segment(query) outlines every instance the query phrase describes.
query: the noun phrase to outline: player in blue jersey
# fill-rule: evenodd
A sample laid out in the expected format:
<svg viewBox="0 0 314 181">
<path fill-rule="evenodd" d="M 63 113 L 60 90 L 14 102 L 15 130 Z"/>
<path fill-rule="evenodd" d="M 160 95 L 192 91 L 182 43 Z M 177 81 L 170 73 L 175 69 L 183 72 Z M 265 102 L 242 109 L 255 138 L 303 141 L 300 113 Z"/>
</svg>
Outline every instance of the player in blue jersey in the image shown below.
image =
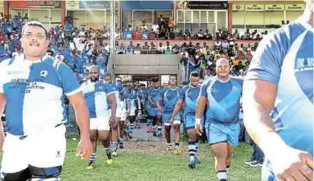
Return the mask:
<svg viewBox="0 0 314 181">
<path fill-rule="evenodd" d="M 175 120 L 175 116 L 178 114 L 181 109 L 183 109 L 183 113 L 185 122 L 184 121 L 184 126 L 187 132 L 189 139 L 188 145 L 189 159 L 190 161 L 188 166 L 191 168 L 195 168 L 196 164 L 200 163 L 197 154 L 199 144 L 198 143 L 198 136 L 195 129 L 195 114 L 197 99 L 199 95 L 200 91 L 200 86 L 199 84 L 200 76 L 198 72 L 191 72 L 190 77 L 190 84 L 183 87 L 180 92 L 179 98 L 176 104 L 170 121 L 172 122 Z M 202 121 L 201 125 L 203 125 L 203 118 Z"/>
<path fill-rule="evenodd" d="M 93 146 L 93 152 L 90 158 L 87 169 L 93 169 L 95 166 L 96 153 L 97 147 L 97 143 L 98 139 L 100 140 L 105 149 L 105 152 L 108 158 L 106 162 L 111 165 L 112 161 L 112 151 L 110 147 L 110 127 L 117 127 L 116 116 L 116 104 L 115 91 L 111 84 L 109 84 L 99 79 L 100 76 L 98 67 L 92 66 L 89 71 L 89 80 L 82 84 L 81 88 L 84 94 L 84 96 L 88 106 L 90 117 L 90 138 L 92 142 Z M 109 109 L 109 103 L 111 106 L 111 112 Z"/>
<path fill-rule="evenodd" d="M 128 98 L 130 103 L 129 114 L 129 121 L 130 123 L 128 127 L 128 136 L 131 140 L 133 138 L 134 124 L 136 120 L 136 117 L 138 109 L 138 96 L 137 92 L 134 87 L 132 87 L 129 89 Z"/>
<path fill-rule="evenodd" d="M 122 102 L 121 103 L 122 110 L 120 122 L 119 127 L 120 134 L 119 145 L 122 150 L 124 148 L 123 143 L 123 139 L 125 134 L 126 136 L 126 131 L 125 129 L 127 125 L 127 123 L 126 121 L 128 117 L 130 105 L 129 94 L 128 89 L 124 83 L 123 86 L 123 93 L 124 101 Z"/>
<path fill-rule="evenodd" d="M 137 128 L 141 128 L 140 124 L 139 124 L 141 120 L 146 119 L 142 116 L 144 115 L 145 108 L 144 104 L 145 106 L 145 92 L 146 92 L 145 88 L 145 84 L 140 84 L 139 87 L 138 91 L 137 89 L 138 95 L 138 101 L 139 105 L 138 106 L 139 108 L 137 116 L 138 121 Z"/>
<path fill-rule="evenodd" d="M 157 81 L 153 82 L 153 86 L 150 91 L 149 94 L 148 99 L 150 103 L 151 107 L 150 111 L 150 115 L 153 121 L 152 123 L 153 127 L 153 135 L 156 136 L 161 137 L 162 135 L 161 118 L 161 114 L 157 107 L 157 101 L 159 97 L 161 89 L 159 87 L 159 83 L 160 82 Z"/>
<path fill-rule="evenodd" d="M 64 125 L 66 118 L 64 111 L 63 102 L 64 94 L 68 98 L 76 113 L 77 123 L 80 127 L 81 137 L 77 153 L 87 160 L 92 151 L 92 146 L 89 137 L 89 119 L 88 110 L 78 83 L 72 71 L 68 66 L 61 62 L 51 58 L 47 60 L 43 58 L 46 52 L 49 43 L 47 30 L 41 23 L 32 21 L 25 24 L 22 30 L 22 38 L 21 42 L 24 49 L 24 55 L 15 58 L 3 61 L 0 65 L 0 118 L 6 107 L 6 122 L 7 134 L 4 140 L 4 134 L 1 124 L 0 135 L 0 150 L 3 151 L 1 169 L 1 180 L 8 181 L 18 181 L 25 180 L 40 181 L 38 180 L 53 181 L 60 180 L 59 176 L 61 173 L 66 151 L 65 127 Z"/>
<path fill-rule="evenodd" d="M 119 143 L 119 147 L 120 149 L 124 149 L 124 136 L 126 132 L 125 130 L 126 126 L 126 120 L 128 116 L 130 105 L 129 92 L 127 88 L 125 87 L 123 87 L 123 94 L 124 100 L 121 104 L 122 111 L 121 112 L 121 117 L 119 125 L 119 136 L 120 134 Z"/>
<path fill-rule="evenodd" d="M 147 126 L 148 126 L 146 131 L 147 133 L 151 133 L 153 132 L 153 128 L 151 124 L 152 117 L 150 113 L 151 107 L 151 105 L 149 99 L 148 99 L 151 89 L 150 85 L 148 85 L 145 91 L 145 107 L 147 114 L 147 120 L 150 120 L 150 122 L 148 122 Z"/>
<path fill-rule="evenodd" d="M 123 86 L 121 82 L 114 82 L 113 83 L 112 78 L 110 73 L 106 73 L 104 76 L 104 81 L 109 84 L 113 87 L 115 93 L 116 103 L 116 109 L 115 124 L 111 126 L 111 130 L 112 134 L 111 138 L 112 140 L 112 154 L 113 156 L 117 156 L 118 155 L 117 151 L 118 147 L 118 140 L 119 136 L 118 127 L 120 120 L 122 111 L 121 100 L 123 101 L 124 99 L 123 90 Z M 111 109 L 111 104 L 109 104 L 109 108 Z"/>
<path fill-rule="evenodd" d="M 157 105 L 159 110 L 162 114 L 162 121 L 164 122 L 165 130 L 165 135 L 168 146 L 167 149 L 168 151 L 172 150 L 171 137 L 171 126 L 173 125 L 174 132 L 175 136 L 175 154 L 177 155 L 181 154 L 181 151 L 179 147 L 180 145 L 180 134 L 181 116 L 180 114 L 176 114 L 172 121 L 171 119 L 175 106 L 179 98 L 180 92 L 181 89 L 177 87 L 177 85 L 176 76 L 169 76 L 169 87 L 165 88 L 161 91 L 160 92 L 160 96 L 157 102 Z"/>
<path fill-rule="evenodd" d="M 303 15 L 295 21 L 281 28 L 263 39 L 259 45 L 250 66 L 245 80 L 243 96 L 244 120 L 246 128 L 251 137 L 264 152 L 265 158 L 262 176 L 262 180 L 272 181 L 303 180 L 301 181 L 313 180 L 313 91 L 313 67 L 314 63 L 313 54 L 313 37 L 314 27 L 313 22 L 314 12 L 314 1 L 308 0 L 306 4 L 306 9 Z"/>
<path fill-rule="evenodd" d="M 243 81 L 240 79 L 231 78 L 229 75 L 230 69 L 229 60 L 222 58 L 217 60 L 216 65 L 216 72 L 217 76 L 204 82 L 201 87 L 200 96 L 197 103 L 196 112 L 196 126 L 197 132 L 201 135 L 203 130 L 200 121 L 207 103 L 206 118 L 206 124 L 205 126 L 208 140 L 215 157 L 215 167 L 219 181 L 227 181 L 227 172 L 231 163 L 231 156 L 235 148 L 238 144 L 238 140 L 240 129 L 239 121 L 240 105 L 240 99 L 242 91 L 242 87 Z"/>
</svg>

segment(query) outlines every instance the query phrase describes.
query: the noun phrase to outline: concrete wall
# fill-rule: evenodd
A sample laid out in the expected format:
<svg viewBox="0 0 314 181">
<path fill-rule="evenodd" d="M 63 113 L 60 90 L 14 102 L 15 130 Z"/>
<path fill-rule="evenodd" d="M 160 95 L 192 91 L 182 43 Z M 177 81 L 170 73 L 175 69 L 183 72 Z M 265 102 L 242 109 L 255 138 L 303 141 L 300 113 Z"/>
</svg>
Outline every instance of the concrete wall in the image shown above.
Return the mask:
<svg viewBox="0 0 314 181">
<path fill-rule="evenodd" d="M 182 75 L 182 66 L 180 63 L 180 57 L 177 55 L 112 55 L 108 64 L 108 71 L 114 74 L 119 74 L 142 75 L 161 75 L 176 74 L 180 83 L 184 78 Z"/>
</svg>

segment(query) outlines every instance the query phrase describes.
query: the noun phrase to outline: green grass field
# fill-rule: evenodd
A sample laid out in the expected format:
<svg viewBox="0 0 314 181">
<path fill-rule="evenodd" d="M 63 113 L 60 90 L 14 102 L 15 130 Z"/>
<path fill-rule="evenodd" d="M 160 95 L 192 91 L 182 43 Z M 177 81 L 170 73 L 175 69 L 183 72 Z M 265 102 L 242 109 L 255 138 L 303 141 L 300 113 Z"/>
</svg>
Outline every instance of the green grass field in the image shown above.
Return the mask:
<svg viewBox="0 0 314 181">
<path fill-rule="evenodd" d="M 96 162 L 96 168 L 92 170 L 88 170 L 86 169 L 88 161 L 82 160 L 78 157 L 75 156 L 76 148 L 78 141 L 75 141 L 68 139 L 68 146 L 66 158 L 62 176 L 62 180 L 67 181 L 215 181 L 217 180 L 214 168 L 214 160 L 210 150 L 206 144 L 202 144 L 200 150 L 200 158 L 202 163 L 195 169 L 191 170 L 188 167 L 187 145 L 183 143 L 182 147 L 183 151 L 182 155 L 178 156 L 166 151 L 166 144 L 161 141 L 132 141 L 126 142 L 124 151 L 119 152 L 118 157 L 114 157 L 113 163 L 110 165 L 104 164 L 105 156 L 103 146 L 98 147 Z M 259 168 L 254 168 L 244 165 L 244 162 L 250 158 L 252 150 L 248 144 L 241 144 L 236 151 L 236 156 L 233 160 L 231 168 L 228 176 L 228 180 L 233 181 L 259 181 L 261 169 Z"/>
</svg>

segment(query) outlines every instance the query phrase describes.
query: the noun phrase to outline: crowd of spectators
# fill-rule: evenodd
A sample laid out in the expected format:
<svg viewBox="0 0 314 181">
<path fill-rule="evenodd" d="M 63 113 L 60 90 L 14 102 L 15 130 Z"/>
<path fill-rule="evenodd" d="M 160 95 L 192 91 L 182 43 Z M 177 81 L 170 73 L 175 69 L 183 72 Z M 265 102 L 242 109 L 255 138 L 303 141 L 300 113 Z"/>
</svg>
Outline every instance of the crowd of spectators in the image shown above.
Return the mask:
<svg viewBox="0 0 314 181">
<path fill-rule="evenodd" d="M 257 43 L 253 45 L 248 44 L 246 48 L 243 44 L 239 45 L 235 41 L 239 39 L 251 39 L 258 40 L 268 33 L 259 34 L 256 30 L 250 34 L 249 30 L 241 36 L 236 29 L 232 35 L 225 30 L 221 29 L 214 35 L 209 34 L 207 30 L 203 31 L 201 30 L 196 34 L 192 36 L 189 30 L 180 30 L 176 27 L 171 17 L 167 23 L 162 16 L 158 19 L 158 24 L 153 26 L 150 32 L 144 22 L 141 28 L 136 27 L 135 30 L 130 26 L 122 33 L 118 27 L 115 34 L 116 42 L 114 49 L 109 46 L 108 41 L 110 38 L 110 29 L 105 26 L 103 30 L 87 29 L 83 28 L 79 29 L 75 27 L 67 21 L 63 27 L 59 26 L 51 27 L 48 31 L 50 39 L 49 51 L 49 55 L 54 56 L 68 64 L 78 76 L 79 81 L 85 78 L 87 68 L 93 65 L 98 65 L 102 76 L 106 72 L 110 53 L 121 54 L 177 54 L 181 56 L 181 62 L 186 67 L 185 71 L 188 72 L 188 64 L 193 60 L 193 65 L 197 65 L 204 79 L 208 78 L 214 75 L 215 61 L 220 57 L 225 57 L 230 59 L 230 64 L 232 67 L 232 74 L 237 75 L 242 75 L 244 74 L 257 46 Z M 19 14 L 13 17 L 5 17 L 1 12 L 0 29 L 0 61 L 12 57 L 22 55 L 22 49 L 20 42 L 22 26 L 28 21 L 28 14 L 23 17 Z M 124 45 L 119 39 L 138 39 L 153 39 L 156 41 L 145 42 L 141 46 L 138 42 L 135 46 L 132 41 L 128 45 Z M 206 42 L 193 44 L 190 40 L 197 39 L 201 41 L 216 39 L 214 49 L 207 45 Z M 187 40 L 181 44 L 172 44 L 171 39 Z M 161 39 L 168 39 L 165 44 L 157 41 Z M 149 35 L 154 33 L 154 37 Z M 192 54 L 190 50 L 194 50 Z"/>
</svg>

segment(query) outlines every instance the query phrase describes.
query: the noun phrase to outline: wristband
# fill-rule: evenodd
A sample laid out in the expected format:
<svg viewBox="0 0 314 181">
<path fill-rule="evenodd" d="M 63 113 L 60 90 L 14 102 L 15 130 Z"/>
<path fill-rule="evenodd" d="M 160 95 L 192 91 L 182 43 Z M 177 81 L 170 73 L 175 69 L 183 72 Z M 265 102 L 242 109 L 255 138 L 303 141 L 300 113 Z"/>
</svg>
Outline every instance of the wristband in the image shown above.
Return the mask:
<svg viewBox="0 0 314 181">
<path fill-rule="evenodd" d="M 274 158 L 283 153 L 282 151 L 288 146 L 286 144 L 282 139 L 277 133 L 274 132 L 272 133 L 265 134 L 261 139 L 260 137 L 259 145 L 260 149 L 264 152 L 265 156 L 271 159 Z"/>
<path fill-rule="evenodd" d="M 195 124 L 200 125 L 201 119 L 199 118 L 195 118 Z"/>
</svg>

